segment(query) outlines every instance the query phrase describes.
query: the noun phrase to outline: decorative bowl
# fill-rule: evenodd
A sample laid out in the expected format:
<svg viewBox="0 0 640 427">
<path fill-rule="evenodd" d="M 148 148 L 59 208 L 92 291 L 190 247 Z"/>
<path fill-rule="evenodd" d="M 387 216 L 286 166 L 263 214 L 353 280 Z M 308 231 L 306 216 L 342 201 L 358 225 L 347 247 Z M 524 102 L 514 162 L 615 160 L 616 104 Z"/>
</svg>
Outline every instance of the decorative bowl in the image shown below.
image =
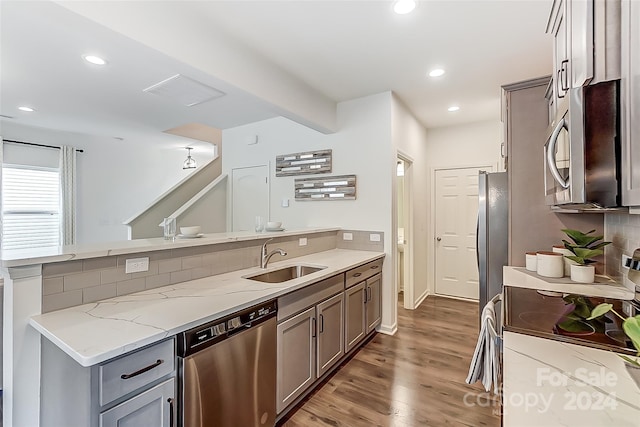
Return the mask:
<svg viewBox="0 0 640 427">
<path fill-rule="evenodd" d="M 194 236 L 201 232 L 201 226 L 183 226 L 185 227 L 180 227 L 180 233 L 185 236 Z"/>
</svg>

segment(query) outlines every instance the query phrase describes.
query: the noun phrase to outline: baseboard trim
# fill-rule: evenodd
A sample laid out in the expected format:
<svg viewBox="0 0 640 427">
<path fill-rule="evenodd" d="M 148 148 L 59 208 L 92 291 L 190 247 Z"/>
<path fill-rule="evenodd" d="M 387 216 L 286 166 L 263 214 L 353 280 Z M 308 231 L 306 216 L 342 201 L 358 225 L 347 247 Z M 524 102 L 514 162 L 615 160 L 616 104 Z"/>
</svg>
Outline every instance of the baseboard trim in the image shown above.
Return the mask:
<svg viewBox="0 0 640 427">
<path fill-rule="evenodd" d="M 418 308 L 423 301 L 429 296 L 429 291 L 427 288 L 423 294 L 419 296 L 419 297 L 414 304 L 414 309 Z"/>
<path fill-rule="evenodd" d="M 390 326 L 382 325 L 381 324 L 377 331 L 380 333 L 388 335 L 393 335 L 397 332 L 398 328 L 397 322 Z"/>
<path fill-rule="evenodd" d="M 440 294 L 434 294 L 434 296 L 451 299 L 462 301 L 479 303 L 477 302 L 480 302 L 476 299 L 466 298 L 448 295 Z"/>
</svg>

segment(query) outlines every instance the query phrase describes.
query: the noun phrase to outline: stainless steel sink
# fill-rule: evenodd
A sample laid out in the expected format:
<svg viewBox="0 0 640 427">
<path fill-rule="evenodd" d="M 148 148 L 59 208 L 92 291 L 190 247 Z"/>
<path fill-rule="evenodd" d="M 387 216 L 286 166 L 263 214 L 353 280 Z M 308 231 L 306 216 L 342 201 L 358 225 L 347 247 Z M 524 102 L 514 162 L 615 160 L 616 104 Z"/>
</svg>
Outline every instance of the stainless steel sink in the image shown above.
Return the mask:
<svg viewBox="0 0 640 427">
<path fill-rule="evenodd" d="M 328 267 L 322 266 L 295 265 L 251 276 L 245 276 L 245 278 L 252 280 L 269 283 L 280 283 L 295 279 L 321 270 Z"/>
</svg>

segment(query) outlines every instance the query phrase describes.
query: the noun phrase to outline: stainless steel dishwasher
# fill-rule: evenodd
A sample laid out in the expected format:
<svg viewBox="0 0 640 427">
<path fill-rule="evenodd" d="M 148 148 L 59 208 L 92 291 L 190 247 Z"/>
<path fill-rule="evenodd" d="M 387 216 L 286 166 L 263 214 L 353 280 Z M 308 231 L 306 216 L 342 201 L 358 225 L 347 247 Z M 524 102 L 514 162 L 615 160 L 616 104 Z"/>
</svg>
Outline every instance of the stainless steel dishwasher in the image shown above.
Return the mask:
<svg viewBox="0 0 640 427">
<path fill-rule="evenodd" d="M 276 323 L 277 301 L 271 301 L 235 313 L 179 334 L 177 344 L 179 379 L 179 418 L 183 427 L 251 427 L 274 426 L 276 414 Z"/>
</svg>

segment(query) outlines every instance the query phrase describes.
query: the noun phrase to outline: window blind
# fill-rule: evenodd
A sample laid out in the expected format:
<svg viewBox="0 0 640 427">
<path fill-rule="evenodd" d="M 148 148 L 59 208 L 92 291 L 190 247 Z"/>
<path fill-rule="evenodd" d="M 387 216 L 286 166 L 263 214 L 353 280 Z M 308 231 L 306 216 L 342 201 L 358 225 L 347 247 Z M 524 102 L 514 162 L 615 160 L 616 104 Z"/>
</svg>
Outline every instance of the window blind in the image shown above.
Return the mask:
<svg viewBox="0 0 640 427">
<path fill-rule="evenodd" d="M 59 171 L 50 169 L 4 166 L 2 180 L 2 207 L 3 223 L 2 246 L 3 250 L 53 246 L 59 246 L 60 222 L 60 196 Z"/>
</svg>

